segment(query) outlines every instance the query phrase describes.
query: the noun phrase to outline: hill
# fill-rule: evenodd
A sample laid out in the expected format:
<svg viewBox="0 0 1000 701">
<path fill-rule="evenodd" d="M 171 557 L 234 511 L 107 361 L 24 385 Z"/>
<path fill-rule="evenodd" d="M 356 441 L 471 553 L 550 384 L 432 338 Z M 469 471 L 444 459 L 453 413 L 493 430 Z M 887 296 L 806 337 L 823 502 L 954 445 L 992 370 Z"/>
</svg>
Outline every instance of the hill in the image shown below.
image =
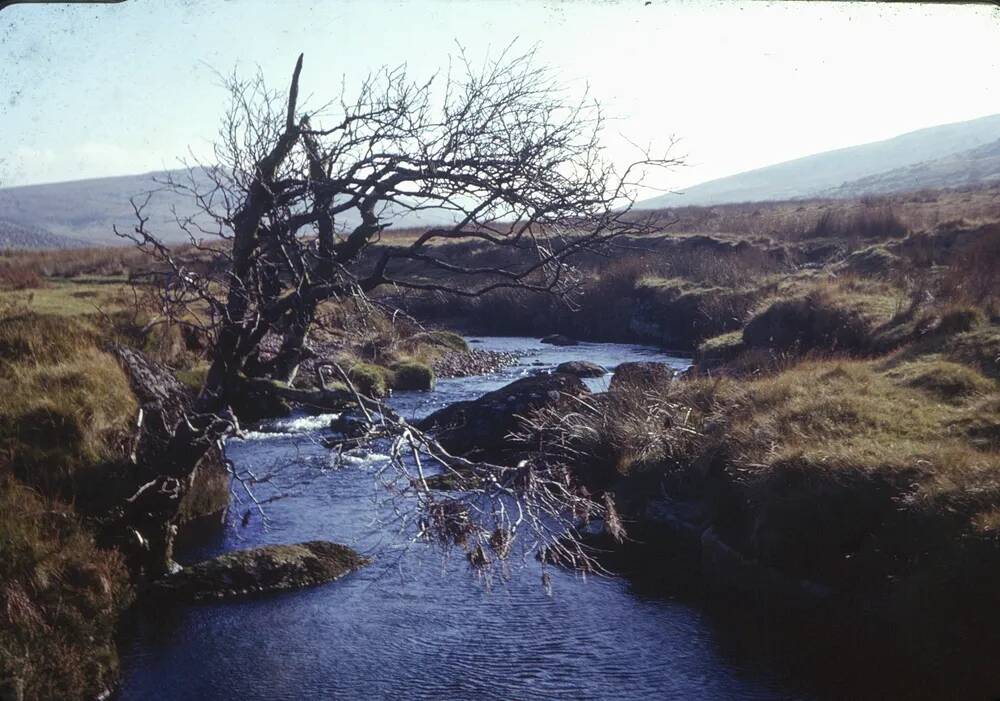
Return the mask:
<svg viewBox="0 0 1000 701">
<path fill-rule="evenodd" d="M 90 244 L 102 244 L 113 243 L 117 240 L 113 232 L 113 226 L 129 229 L 135 220 L 128 198 L 139 197 L 158 187 L 153 177 L 164 173 L 149 173 L 144 174 L 35 185 L 0 189 L 0 216 L 13 224 L 28 228 L 42 228 L 53 234 L 81 239 Z M 148 213 L 150 217 L 149 226 L 152 231 L 166 231 L 174 229 L 171 206 L 180 207 L 179 211 L 184 214 L 191 206 L 173 193 L 161 192 L 150 203 Z"/>
<path fill-rule="evenodd" d="M 170 174 L 182 182 L 187 182 L 187 171 L 178 170 L 25 186 L 0 189 L 0 219 L 27 230 L 45 229 L 50 234 L 82 240 L 91 246 L 121 243 L 114 233 L 115 226 L 124 231 L 130 231 L 136 220 L 129 198 L 135 197 L 140 203 L 150 191 L 154 192 L 143 214 L 149 217 L 147 228 L 170 243 L 185 242 L 189 239 L 177 226 L 174 212 L 181 217 L 193 216 L 196 212 L 191 198 L 165 189 L 159 184 Z M 454 218 L 445 210 L 429 208 L 418 212 L 399 212 L 394 219 L 394 228 L 450 222 Z M 202 170 L 194 170 L 194 180 L 200 190 L 209 191 L 210 184 Z M 339 225 L 351 227 L 360 221 L 352 211 L 349 215 L 341 215 Z M 65 245 L 53 238 L 50 244 L 29 246 L 59 248 Z M 201 224 L 207 229 L 212 229 L 207 219 Z"/>
<path fill-rule="evenodd" d="M 86 243 L 78 239 L 57 235 L 38 227 L 23 225 L 0 218 L 0 249 L 54 249 L 85 247 Z"/>
<path fill-rule="evenodd" d="M 1000 138 L 1000 114 L 968 121 L 932 127 L 904 134 L 887 140 L 820 153 L 711 181 L 688 188 L 683 194 L 667 194 L 641 202 L 641 208 L 647 209 L 740 202 L 784 200 L 829 195 L 843 187 L 843 196 L 866 194 L 865 187 L 900 187 L 915 180 L 920 168 L 908 175 L 897 172 L 920 164 L 946 160 L 949 165 L 935 168 L 937 184 L 915 187 L 936 187 L 972 184 L 972 165 L 964 162 L 970 158 L 979 158 L 978 149 L 988 147 Z"/>
<path fill-rule="evenodd" d="M 1000 138 L 998 140 L 980 147 L 942 158 L 918 163 L 846 183 L 821 194 L 828 197 L 847 198 L 868 195 L 878 195 L 917 190 L 929 190 L 986 185 L 1000 181 Z"/>
</svg>

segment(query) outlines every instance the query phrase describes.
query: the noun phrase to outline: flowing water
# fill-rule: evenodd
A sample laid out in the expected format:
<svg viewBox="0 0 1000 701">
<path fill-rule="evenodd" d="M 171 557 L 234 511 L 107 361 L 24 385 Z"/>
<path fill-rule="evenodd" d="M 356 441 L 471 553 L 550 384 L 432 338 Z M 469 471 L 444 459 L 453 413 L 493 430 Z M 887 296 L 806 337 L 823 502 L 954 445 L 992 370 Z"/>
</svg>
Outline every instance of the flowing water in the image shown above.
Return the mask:
<svg viewBox="0 0 1000 701">
<path fill-rule="evenodd" d="M 117 697 L 124 701 L 155 700 L 396 699 L 804 699 L 822 696 L 783 661 L 770 634 L 751 623 L 736 624 L 690 597 L 657 591 L 651 595 L 623 578 L 583 578 L 563 570 L 554 571 L 551 596 L 542 585 L 540 565 L 532 560 L 514 567 L 510 581 L 487 589 L 471 575 L 460 553 L 448 555 L 380 525 L 387 514 L 373 474 L 382 457 L 361 452 L 351 457 L 346 467 L 332 468 L 329 451 L 320 444 L 330 416 L 302 416 L 273 422 L 226 447 L 234 462 L 268 481 L 258 487 L 259 499 L 278 497 L 266 504 L 266 524 L 254 512 L 243 525 L 248 504 L 233 504 L 226 527 L 178 550 L 178 560 L 188 563 L 234 549 L 323 538 L 347 544 L 375 558 L 372 565 L 326 586 L 245 601 L 139 610 L 122 633 L 123 683 Z M 659 360 L 683 368 L 688 362 L 649 348 L 615 344 L 588 344 L 560 349 L 525 338 L 481 338 L 476 347 L 524 353 L 517 364 L 493 375 L 441 380 L 433 393 L 399 393 L 391 402 L 402 414 L 414 418 L 454 401 L 471 398 L 568 359 L 592 360 L 609 368 L 631 360 Z M 587 381 L 597 391 L 605 387 L 608 377 Z"/>
</svg>

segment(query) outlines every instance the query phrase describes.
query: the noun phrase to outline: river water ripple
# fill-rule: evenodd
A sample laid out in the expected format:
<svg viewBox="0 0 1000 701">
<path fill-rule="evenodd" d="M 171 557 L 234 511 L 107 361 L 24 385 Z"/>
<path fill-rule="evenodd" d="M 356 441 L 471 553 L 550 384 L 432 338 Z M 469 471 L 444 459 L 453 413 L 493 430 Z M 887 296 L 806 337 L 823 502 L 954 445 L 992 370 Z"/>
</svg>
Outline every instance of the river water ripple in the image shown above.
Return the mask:
<svg viewBox="0 0 1000 701">
<path fill-rule="evenodd" d="M 519 564 L 508 582 L 487 589 L 470 574 L 463 558 L 417 543 L 376 524 L 385 512 L 373 474 L 379 455 L 357 454 L 346 468 L 332 469 L 328 451 L 320 445 L 329 417 L 300 416 L 270 423 L 227 446 L 236 463 L 272 480 L 259 488 L 259 498 L 280 497 L 266 505 L 267 524 L 254 515 L 242 525 L 246 504 L 234 504 L 226 526 L 179 549 L 178 560 L 191 562 L 235 549 L 315 539 L 340 541 L 374 557 L 374 564 L 332 585 L 241 602 L 139 610 L 122 632 L 123 682 L 117 696 L 121 701 L 331 699 L 807 699 L 817 697 L 765 652 L 753 649 L 758 638 L 732 634 L 710 611 L 681 597 L 643 594 L 625 579 L 583 578 L 563 570 L 554 571 L 552 596 L 545 594 L 537 562 Z M 472 398 L 523 376 L 571 359 L 591 360 L 609 368 L 631 360 L 659 360 L 683 369 L 688 362 L 647 347 L 598 343 L 558 349 L 527 338 L 480 338 L 476 347 L 524 353 L 519 363 L 493 375 L 441 380 L 433 393 L 399 393 L 391 403 L 406 416 L 417 417 L 456 400 Z M 608 377 L 587 381 L 597 391 L 606 387 Z"/>
</svg>

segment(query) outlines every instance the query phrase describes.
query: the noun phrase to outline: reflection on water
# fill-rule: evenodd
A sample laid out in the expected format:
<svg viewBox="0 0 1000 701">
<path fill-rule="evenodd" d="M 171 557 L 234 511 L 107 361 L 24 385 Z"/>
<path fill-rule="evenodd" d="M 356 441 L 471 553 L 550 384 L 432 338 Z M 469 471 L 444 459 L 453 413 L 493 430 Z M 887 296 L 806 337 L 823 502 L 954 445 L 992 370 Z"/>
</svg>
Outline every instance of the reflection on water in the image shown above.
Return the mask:
<svg viewBox="0 0 1000 701">
<path fill-rule="evenodd" d="M 188 538 L 178 557 L 186 563 L 232 549 L 318 538 L 342 542 L 376 558 L 373 565 L 332 585 L 237 603 L 196 605 L 137 612 L 124 631 L 122 700 L 240 699 L 788 699 L 837 698 L 837 686 L 820 675 L 797 668 L 801 664 L 764 618 L 746 619 L 729 615 L 746 606 L 704 601 L 694 580 L 677 575 L 655 585 L 618 578 L 582 578 L 564 571 L 553 572 L 553 596 L 544 594 L 538 562 L 516 563 L 509 581 L 487 590 L 470 575 L 463 559 L 422 544 L 410 544 L 405 536 L 379 524 L 386 516 L 372 473 L 382 456 L 360 455 L 346 467 L 335 470 L 320 440 L 330 417 L 299 417 L 266 424 L 244 441 L 230 441 L 228 454 L 241 466 L 270 479 L 257 494 L 268 500 L 266 525 L 255 514 L 242 526 L 245 504 L 233 506 L 227 526 L 203 537 Z M 647 348 L 605 343 L 559 349 L 522 338 L 483 338 L 480 347 L 524 352 L 519 364 L 493 376 L 442 380 L 433 393 L 401 393 L 393 399 L 394 407 L 408 417 L 420 416 L 453 401 L 475 397 L 528 373 L 543 370 L 567 359 L 587 359 L 610 368 L 624 361 L 657 359 L 682 367 L 688 363 Z M 664 554 L 653 571 L 682 574 L 693 566 Z M 606 378 L 588 381 L 600 390 Z"/>
</svg>

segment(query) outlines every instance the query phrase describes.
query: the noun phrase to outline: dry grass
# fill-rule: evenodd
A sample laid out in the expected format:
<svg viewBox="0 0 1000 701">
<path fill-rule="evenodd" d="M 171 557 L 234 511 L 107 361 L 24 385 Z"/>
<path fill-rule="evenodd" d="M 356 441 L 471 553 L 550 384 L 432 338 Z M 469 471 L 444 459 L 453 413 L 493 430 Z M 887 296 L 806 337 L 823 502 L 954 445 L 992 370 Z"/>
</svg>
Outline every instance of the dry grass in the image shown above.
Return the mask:
<svg viewBox="0 0 1000 701">
<path fill-rule="evenodd" d="M 909 233 L 907 226 L 901 220 L 888 200 L 866 199 L 853 206 L 832 207 L 824 210 L 814 225 L 802 234 L 802 238 L 834 238 L 843 240 L 900 238 Z"/>
<path fill-rule="evenodd" d="M 0 251 L 0 280 L 8 270 L 30 271 L 40 277 L 55 278 L 70 278 L 84 276 L 108 277 L 113 276 L 124 277 L 133 272 L 148 268 L 150 264 L 149 258 L 142 252 L 131 246 L 105 247 L 53 250 L 16 250 Z"/>
<path fill-rule="evenodd" d="M 6 267 L 0 267 L 0 291 L 13 291 L 45 287 L 45 282 L 41 276 L 34 270 L 26 268 Z"/>
<path fill-rule="evenodd" d="M 962 248 L 952 258 L 939 280 L 938 294 L 952 303 L 970 305 L 986 310 L 990 315 L 996 315 L 1000 310 L 1000 226 L 983 227 L 968 246 Z"/>
<path fill-rule="evenodd" d="M 117 553 L 98 549 L 69 506 L 40 497 L 36 492 L 0 476 L 0 680 L 19 678 L 24 682 L 25 698 L 43 701 L 95 698 L 114 682 L 118 664 L 114 641 L 117 616 L 130 597 L 127 573 Z"/>
<path fill-rule="evenodd" d="M 11 290 L 0 290 L 0 302 L 28 311 L 42 314 L 75 317 L 100 315 L 102 313 L 115 313 L 128 307 L 130 303 L 126 281 L 119 278 L 98 279 L 94 278 L 83 278 L 71 280 L 45 280 L 41 286 Z"/>
<path fill-rule="evenodd" d="M 601 476 L 598 482 L 646 498 L 664 488 L 696 495 L 710 503 L 715 527 L 729 543 L 751 556 L 789 573 L 825 582 L 845 590 L 877 590 L 888 578 L 924 577 L 928 569 L 943 571 L 961 559 L 969 542 L 1000 537 L 1000 382 L 982 373 L 976 360 L 993 351 L 995 325 L 941 338 L 920 352 L 911 346 L 883 358 L 786 359 L 765 375 L 715 378 L 694 376 L 651 391 L 601 401 L 580 421 L 587 429 L 576 431 L 586 475 Z M 1000 549 L 994 548 L 980 565 L 984 574 L 1000 568 Z"/>
<path fill-rule="evenodd" d="M 5 320 L 0 335 L 0 471 L 13 471 L 21 480 L 50 494 L 71 495 L 83 490 L 82 483 L 99 478 L 93 471 L 121 456 L 122 443 L 137 408 L 126 376 L 114 357 L 100 350 L 97 331 L 85 323 L 61 317 L 25 315 Z"/>
<path fill-rule="evenodd" d="M 675 217 L 679 220 L 670 230 L 680 232 L 727 233 L 750 237 L 773 237 L 779 239 L 798 239 L 816 231 L 820 222 L 826 217 L 830 223 L 848 221 L 852 213 L 864 209 L 888 208 L 896 220 L 908 231 L 928 230 L 948 222 L 963 220 L 969 223 L 1000 220 L 1000 186 L 903 193 L 872 199 L 863 198 L 836 200 L 822 199 L 730 204 L 707 207 L 682 207 L 663 215 L 664 221 Z"/>
</svg>

